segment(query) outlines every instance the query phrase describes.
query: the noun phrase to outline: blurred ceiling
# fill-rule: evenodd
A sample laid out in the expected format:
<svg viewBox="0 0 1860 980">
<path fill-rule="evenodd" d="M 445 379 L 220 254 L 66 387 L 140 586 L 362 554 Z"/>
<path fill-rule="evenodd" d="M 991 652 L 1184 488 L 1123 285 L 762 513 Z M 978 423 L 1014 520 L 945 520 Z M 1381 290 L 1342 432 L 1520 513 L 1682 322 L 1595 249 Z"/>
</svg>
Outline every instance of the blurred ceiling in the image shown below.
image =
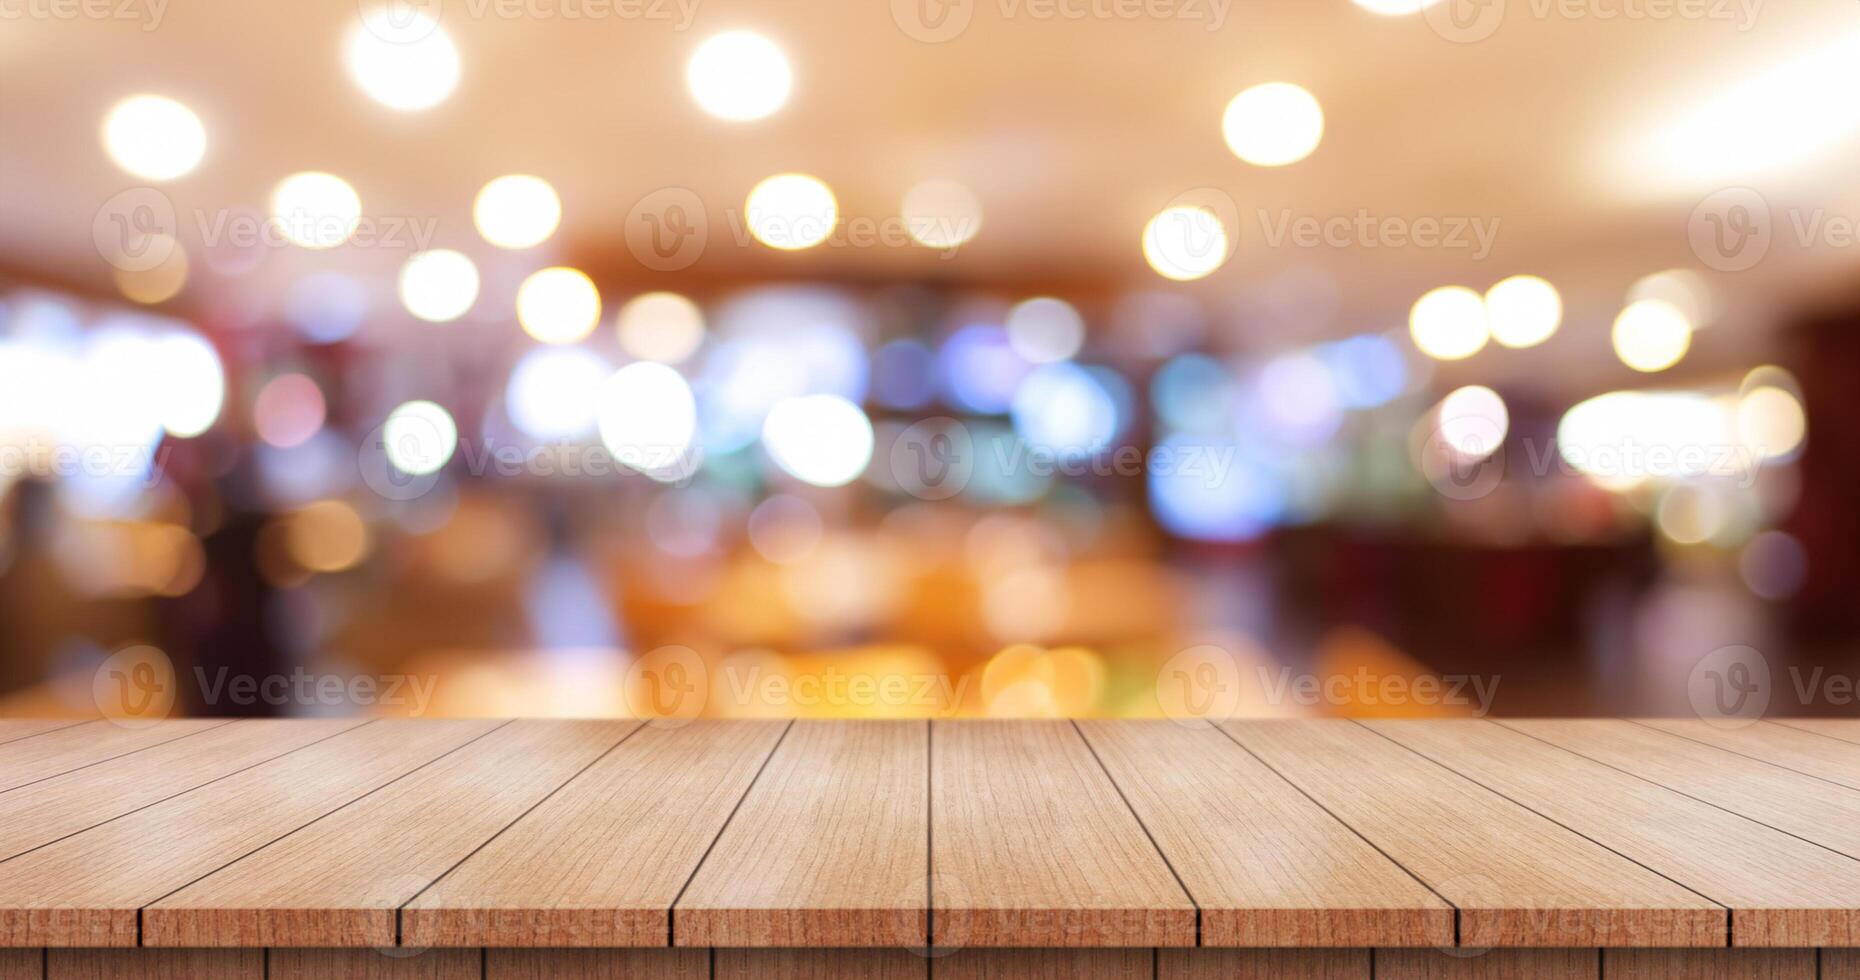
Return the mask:
<svg viewBox="0 0 1860 980">
<path fill-rule="evenodd" d="M 210 148 L 198 170 L 163 187 L 182 215 L 182 241 L 193 249 L 205 215 L 263 206 L 273 184 L 296 170 L 328 170 L 351 181 L 370 215 L 437 219 L 435 245 L 461 248 L 480 261 L 487 283 L 475 315 L 508 321 L 516 282 L 552 261 L 582 265 L 607 289 L 674 288 L 701 294 L 719 284 L 778 279 L 956 283 L 1013 294 L 1042 289 L 1088 298 L 1136 288 L 1180 289 L 1204 298 L 1237 345 L 1267 348 L 1403 322 L 1409 303 L 1436 284 L 1486 285 L 1518 271 L 1547 276 L 1562 289 L 1569 312 L 1562 334 L 1539 351 L 1491 351 L 1450 370 L 1552 385 L 1627 375 L 1609 353 L 1608 325 L 1633 280 L 1661 268 L 1700 265 L 1686 238 L 1692 208 L 1719 184 L 1664 179 L 1634 141 L 1728 86 L 1836 42 L 1860 39 L 1860 4 L 1697 0 L 1694 17 L 1651 17 L 1664 0 L 1493 0 L 1504 17 L 1492 36 L 1468 44 L 1446 39 L 1428 16 L 1380 17 L 1343 0 L 1176 1 L 1180 17 L 1128 19 L 1114 0 L 1069 0 L 1066 8 L 1111 14 L 1070 20 L 1035 0 L 958 0 L 970 22 L 953 40 L 925 44 L 899 28 L 900 4 L 643 0 L 643 16 L 584 17 L 598 0 L 447 0 L 440 19 L 462 53 L 463 79 L 450 99 L 430 111 L 402 115 L 370 101 L 348 78 L 339 47 L 359 13 L 353 4 L 170 0 L 156 22 L 0 19 L 0 269 L 109 293 L 109 271 L 91 241 L 99 206 L 138 181 L 115 168 L 99 147 L 98 123 L 116 100 L 143 90 L 181 99 L 205 120 Z M 1784 213 L 1860 214 L 1851 175 L 1860 147 L 1845 131 L 1827 153 L 1733 181 L 1760 189 L 1776 214 L 1776 245 L 1754 270 L 1714 276 L 1727 310 L 1721 328 L 1701 334 L 1691 364 L 1728 366 L 1757 349 L 1781 298 L 1853 267 L 1855 246 L 1800 247 Z M 912 182 L 942 175 L 973 187 L 986 213 L 980 237 L 947 257 L 919 247 L 831 245 L 783 254 L 749 241 L 731 219 L 755 181 L 787 169 L 814 173 L 836 189 L 843 217 L 889 220 Z M 754 28 L 785 48 L 797 76 L 788 106 L 764 121 L 728 124 L 701 113 L 684 90 L 684 61 L 700 39 L 729 28 Z M 1146 268 L 1137 244 L 1144 221 L 1179 193 L 1213 186 L 1235 200 L 1239 230 L 1236 256 L 1207 280 L 1177 287 Z M 1325 140 L 1312 156 L 1287 168 L 1261 169 L 1235 159 L 1220 137 L 1221 110 L 1236 91 L 1269 80 L 1296 81 L 1326 109 Z M 223 303 L 262 303 L 309 270 L 338 267 L 371 277 L 387 297 L 402 257 L 351 244 L 327 253 L 277 248 L 256 271 L 233 280 L 199 266 L 175 307 L 201 316 Z M 1492 249 L 1275 245 L 1273 228 L 1288 216 L 1495 222 Z M 544 175 L 560 191 L 566 214 L 556 237 L 529 252 L 498 252 L 473 231 L 470 202 L 486 180 L 511 171 Z M 631 209 L 661 188 L 688 188 L 706 206 L 711 232 L 702 259 L 686 270 L 654 274 L 628 253 L 623 232 Z"/>
</svg>

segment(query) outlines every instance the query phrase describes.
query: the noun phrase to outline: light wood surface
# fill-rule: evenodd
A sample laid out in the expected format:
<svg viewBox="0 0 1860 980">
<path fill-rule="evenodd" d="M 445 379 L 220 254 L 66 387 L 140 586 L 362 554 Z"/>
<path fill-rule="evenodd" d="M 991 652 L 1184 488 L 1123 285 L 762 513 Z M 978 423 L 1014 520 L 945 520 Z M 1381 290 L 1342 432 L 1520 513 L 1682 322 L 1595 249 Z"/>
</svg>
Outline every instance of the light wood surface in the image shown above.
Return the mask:
<svg viewBox="0 0 1860 980">
<path fill-rule="evenodd" d="M 1853 788 L 1860 788 L 1860 744 L 1786 726 L 1763 722 L 1731 728 L 1720 727 L 1699 719 L 1635 719 L 1636 723 L 1741 755 Z"/>
<path fill-rule="evenodd" d="M 86 719 L 60 718 L 58 719 L 0 719 L 0 744 L 31 737 L 47 732 L 82 724 Z"/>
<path fill-rule="evenodd" d="M 131 946 L 137 944 L 139 910 L 168 894 L 398 778 L 498 726 L 494 721 L 379 721 L 352 730 L 0 863 L 0 933 L 8 945 L 83 946 Z"/>
<path fill-rule="evenodd" d="M 1826 719 L 1785 718 L 1773 719 L 1771 723 L 1846 741 L 1860 743 L 1860 719 Z"/>
<path fill-rule="evenodd" d="M 929 847 L 927 791 L 929 727 L 872 721 L 797 721 L 672 911 L 677 944 L 701 946 L 909 946 L 927 943 Z"/>
<path fill-rule="evenodd" d="M 103 721 L 96 721 L 55 730 L 29 738 L 8 742 L 0 741 L 0 793 L 227 724 L 230 720 L 213 720 L 168 720 L 151 726 L 130 728 Z"/>
<path fill-rule="evenodd" d="M 1352 722 L 1339 720 L 1299 722 L 1228 722 L 1225 726 L 1240 742 L 1460 909 L 1460 943 L 1471 946 L 1722 946 L 1728 919 L 1723 907 Z"/>
<path fill-rule="evenodd" d="M 143 944 L 151 946 L 391 946 L 397 942 L 397 909 L 618 743 L 641 724 L 633 721 L 514 721 L 352 805 L 235 862 L 148 907 L 143 914 Z"/>
<path fill-rule="evenodd" d="M 1860 791 L 1624 720 L 1586 720 L 1577 722 L 1533 719 L 1499 722 L 1507 727 L 1553 743 L 1597 761 L 1856 858 L 1860 858 Z"/>
<path fill-rule="evenodd" d="M 1449 945 L 1453 943 L 1454 910 L 1414 877 L 1211 725 L 1170 721 L 1082 721 L 1080 729 L 1200 909 L 1202 946 L 1306 946 Z"/>
<path fill-rule="evenodd" d="M 933 943 L 954 946 L 1185 946 L 1196 943 L 1195 907 L 1073 725 L 1062 721 L 932 722 L 931 794 Z"/>
<path fill-rule="evenodd" d="M 782 721 L 697 721 L 680 727 L 644 727 L 407 904 L 402 911 L 403 943 L 432 946 L 665 946 L 670 939 L 670 909 L 789 725 Z"/>
<path fill-rule="evenodd" d="M 1498 725 L 1482 720 L 1434 722 L 1364 721 L 1368 727 L 1502 795 L 1731 909 L 1733 944 L 1792 947 L 1860 944 L 1860 862 Z"/>
<path fill-rule="evenodd" d="M 275 721 L 255 720 L 238 722 L 189 736 L 184 742 L 173 742 L 41 781 L 0 796 L 0 861 L 288 754 L 361 725 L 359 720 Z"/>
</svg>

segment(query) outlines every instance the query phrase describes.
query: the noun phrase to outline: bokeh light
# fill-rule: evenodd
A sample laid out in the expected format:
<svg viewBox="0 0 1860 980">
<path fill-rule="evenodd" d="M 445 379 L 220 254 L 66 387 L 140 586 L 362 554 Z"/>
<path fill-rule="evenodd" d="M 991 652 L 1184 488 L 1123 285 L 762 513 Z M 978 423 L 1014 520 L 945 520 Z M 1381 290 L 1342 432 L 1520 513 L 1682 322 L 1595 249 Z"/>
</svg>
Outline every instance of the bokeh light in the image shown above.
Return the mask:
<svg viewBox="0 0 1860 980">
<path fill-rule="evenodd" d="M 849 483 L 863 473 L 872 458 L 875 439 L 873 429 L 865 414 L 852 402 L 834 395 L 808 395 L 785 399 L 773 406 L 764 424 L 762 437 L 765 450 L 782 470 L 800 481 L 819 487 L 837 487 Z"/>
<path fill-rule="evenodd" d="M 830 188 L 818 178 L 798 173 L 783 173 L 765 179 L 750 190 L 745 203 L 745 221 L 752 236 L 764 245 L 781 250 L 801 250 L 820 244 L 832 234 L 838 219 L 838 205 Z"/>
<path fill-rule="evenodd" d="M 633 357 L 670 364 L 678 364 L 689 358 L 703 342 L 705 330 L 704 316 L 697 305 L 682 295 L 670 292 L 650 292 L 633 298 L 622 307 L 618 315 L 617 328 L 621 348 Z"/>
<path fill-rule="evenodd" d="M 1806 435 L 1806 413 L 1799 400 L 1789 391 L 1769 385 L 1760 385 L 1745 392 L 1739 397 L 1735 410 L 1735 426 L 1740 441 L 1760 459 L 1787 458 L 1802 445 Z"/>
<path fill-rule="evenodd" d="M 1553 285 L 1538 276 L 1518 275 L 1501 280 L 1486 291 L 1485 301 L 1491 338 L 1503 346 L 1513 348 L 1528 348 L 1547 341 L 1558 329 L 1563 313 L 1561 297 Z"/>
<path fill-rule="evenodd" d="M 1263 167 L 1283 166 L 1303 159 L 1315 150 L 1322 138 L 1324 127 L 1323 112 L 1316 98 L 1299 86 L 1284 81 L 1255 85 L 1239 93 L 1228 104 L 1222 116 L 1222 132 L 1229 148 L 1244 161 Z"/>
<path fill-rule="evenodd" d="M 277 448 L 289 448 L 302 444 L 320 431 L 326 419 L 326 402 L 321 390 L 314 380 L 301 373 L 286 373 L 273 378 L 261 388 L 254 402 L 253 421 L 257 433 L 264 442 Z"/>
<path fill-rule="evenodd" d="M 398 112 L 425 110 L 443 102 L 457 86 L 461 71 L 459 53 L 445 30 L 426 12 L 404 4 L 391 4 L 365 13 L 361 21 L 350 30 L 345 46 L 345 62 L 353 79 L 371 99 Z"/>
<path fill-rule="evenodd" d="M 1410 334 L 1417 348 L 1430 357 L 1440 360 L 1460 360 L 1477 353 L 1485 347 L 1490 335 L 1484 298 L 1479 293 L 1462 286 L 1443 286 L 1427 292 L 1411 308 L 1409 320 Z"/>
<path fill-rule="evenodd" d="M 771 115 L 786 103 L 792 87 L 792 72 L 787 58 L 778 46 L 768 39 L 751 31 L 735 30 L 709 37 L 696 48 L 687 64 L 686 79 L 690 94 L 704 111 L 718 118 L 733 121 L 751 121 Z"/>
<path fill-rule="evenodd" d="M 479 275 L 475 264 L 462 253 L 447 249 L 436 249 L 413 254 L 401 267 L 398 282 L 399 295 L 407 311 L 423 321 L 439 323 L 455 320 L 467 313 L 476 301 L 480 286 Z"/>
<path fill-rule="evenodd" d="M 597 394 L 596 415 L 601 441 L 620 463 L 659 480 L 677 479 L 686 474 L 697 429 L 697 408 L 691 387 L 675 369 L 655 362 L 639 362 L 623 367 L 604 382 Z"/>
<path fill-rule="evenodd" d="M 596 407 L 601 389 L 615 369 L 597 354 L 578 347 L 546 347 L 529 351 L 514 365 L 505 390 L 505 413 L 521 432 L 541 441 L 578 440 L 596 432 Z"/>
<path fill-rule="evenodd" d="M 966 186 L 950 179 L 929 179 L 913 185 L 905 194 L 900 209 L 907 233 L 918 243 L 932 248 L 953 249 L 973 239 L 982 227 L 982 210 L 979 200 Z"/>
<path fill-rule="evenodd" d="M 186 175 L 196 168 L 205 154 L 207 138 L 204 126 L 198 116 L 185 105 L 173 99 L 153 94 L 140 94 L 121 100 L 108 111 L 102 127 L 102 141 L 111 159 L 129 175 L 152 181 L 167 181 Z"/>
<path fill-rule="evenodd" d="M 383 425 L 382 435 L 383 449 L 389 462 L 403 473 L 418 476 L 439 472 L 454 455 L 458 442 L 457 426 L 450 413 L 432 401 L 416 400 L 401 404 L 391 411 Z"/>
<path fill-rule="evenodd" d="M 953 404 L 966 410 L 983 414 L 1006 413 L 1021 381 L 1031 369 L 1031 365 L 1015 351 L 1004 329 L 988 324 L 971 324 L 956 331 L 946 339 L 939 353 L 939 369 L 944 393 Z"/>
<path fill-rule="evenodd" d="M 593 281 L 580 270 L 559 266 L 544 269 L 530 275 L 520 286 L 517 295 L 517 315 L 523 330 L 534 339 L 548 344 L 569 344 L 587 337 L 600 321 L 601 299 Z"/>
<path fill-rule="evenodd" d="M 1066 459 L 1097 453 L 1109 445 L 1120 428 L 1118 406 L 1112 395 L 1091 371 L 1069 362 L 1042 365 L 1028 374 L 1013 396 L 1011 411 L 1015 431 L 1028 446 Z"/>
<path fill-rule="evenodd" d="M 1085 329 L 1083 318 L 1070 303 L 1051 297 L 1037 297 L 1017 304 L 1008 313 L 1005 327 L 1010 344 L 1025 361 L 1037 364 L 1066 360 L 1078 352 L 1084 341 Z"/>
<path fill-rule="evenodd" d="M 204 434 L 217 420 L 223 407 L 226 385 L 221 359 L 211 344 L 194 333 L 172 333 L 157 339 L 152 346 L 150 370 L 158 385 L 159 413 L 162 425 L 169 434 L 181 438 L 190 438 Z"/>
<path fill-rule="evenodd" d="M 1509 412 L 1503 399 L 1489 387 L 1474 385 L 1457 389 L 1446 396 L 1436 408 L 1437 431 L 1444 446 L 1464 461 L 1477 461 L 1489 457 L 1501 447 L 1509 431 Z"/>
<path fill-rule="evenodd" d="M 1690 347 L 1692 326 L 1678 307 L 1660 299 L 1646 299 L 1632 302 L 1617 316 L 1612 329 L 1612 341 L 1615 352 L 1622 362 L 1636 371 L 1651 373 L 1666 370 L 1682 360 Z"/>
<path fill-rule="evenodd" d="M 483 238 L 492 245 L 512 250 L 529 248 L 544 242 L 556 231 L 562 216 L 561 202 L 554 188 L 542 178 L 514 173 L 491 180 L 479 191 L 473 206 L 474 224 Z"/>
<path fill-rule="evenodd" d="M 323 500 L 311 504 L 286 517 L 285 538 L 291 558 L 304 569 L 315 572 L 334 573 L 353 567 L 366 556 L 369 546 L 369 537 L 366 525 L 354 507 L 340 500 Z"/>
<path fill-rule="evenodd" d="M 1187 281 L 1203 278 L 1218 269 L 1227 260 L 1229 249 L 1229 234 L 1216 214 L 1208 208 L 1192 205 L 1179 205 L 1166 208 L 1151 218 L 1144 228 L 1141 241 L 1145 260 L 1156 273 L 1172 280 Z"/>
<path fill-rule="evenodd" d="M 360 223 L 362 208 L 359 197 L 349 184 L 335 175 L 319 172 L 303 172 L 287 177 L 276 186 L 270 198 L 270 214 L 277 228 L 288 240 L 304 248 L 327 249 L 341 245 L 353 235 Z"/>
</svg>

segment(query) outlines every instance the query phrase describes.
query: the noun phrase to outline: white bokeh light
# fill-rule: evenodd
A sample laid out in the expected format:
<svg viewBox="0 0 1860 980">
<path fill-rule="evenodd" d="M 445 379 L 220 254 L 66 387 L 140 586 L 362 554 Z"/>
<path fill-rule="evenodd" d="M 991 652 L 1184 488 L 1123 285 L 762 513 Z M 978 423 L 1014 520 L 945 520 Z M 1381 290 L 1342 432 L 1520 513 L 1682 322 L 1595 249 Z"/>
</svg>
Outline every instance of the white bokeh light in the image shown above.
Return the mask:
<svg viewBox="0 0 1860 980">
<path fill-rule="evenodd" d="M 696 401 L 689 383 L 673 368 L 653 362 L 639 362 L 623 367 L 604 382 L 597 395 L 596 414 L 602 444 L 623 464 L 657 479 L 675 479 L 687 473 L 697 429 Z"/>
<path fill-rule="evenodd" d="M 1490 332 L 1493 340 L 1508 348 L 1528 348 L 1544 342 L 1554 334 L 1561 323 L 1563 309 L 1560 296 L 1552 284 L 1537 276 L 1517 275 L 1502 280 L 1486 291 L 1485 300 Z"/>
<path fill-rule="evenodd" d="M 1078 352 L 1083 343 L 1085 332 L 1083 319 L 1074 307 L 1062 300 L 1050 297 L 1037 297 L 1019 303 L 1009 311 L 1005 326 L 1010 344 L 1019 355 L 1030 363 L 1047 363 L 1069 359 Z"/>
<path fill-rule="evenodd" d="M 752 188 L 745 202 L 746 223 L 752 236 L 769 247 L 784 250 L 800 250 L 820 244 L 832 234 L 838 219 L 838 204 L 830 188 L 818 178 L 798 173 L 784 173 L 767 178 Z"/>
<path fill-rule="evenodd" d="M 779 47 L 765 37 L 749 31 L 737 30 L 714 35 L 699 45 L 688 62 L 686 77 L 690 93 L 704 111 L 718 118 L 733 121 L 750 121 L 771 115 L 785 104 L 792 88 L 792 73 L 788 60 Z"/>
<path fill-rule="evenodd" d="M 291 242 L 309 249 L 328 249 L 343 244 L 353 235 L 360 222 L 362 208 L 359 196 L 347 182 L 331 174 L 319 172 L 303 172 L 287 177 L 276 186 L 270 198 L 270 214 L 277 228 Z"/>
<path fill-rule="evenodd" d="M 169 434 L 182 438 L 198 436 L 208 430 L 218 418 L 223 407 L 226 385 L 222 362 L 212 345 L 195 333 L 176 333 L 159 337 L 152 345 L 150 370 L 157 383 L 158 412 L 163 426 Z"/>
<path fill-rule="evenodd" d="M 651 292 L 635 297 L 623 306 L 618 315 L 617 329 L 620 346 L 632 357 L 675 365 L 689 358 L 703 342 L 705 330 L 703 313 L 694 302 L 679 294 L 670 292 Z"/>
<path fill-rule="evenodd" d="M 1509 429 L 1508 409 L 1501 397 L 1489 387 L 1474 385 L 1457 389 L 1446 396 L 1436 408 L 1437 431 L 1445 446 L 1464 460 L 1475 461 L 1489 457 L 1502 445 Z"/>
<path fill-rule="evenodd" d="M 398 470 L 409 475 L 427 475 L 438 471 L 451 459 L 457 447 L 458 437 L 457 427 L 450 413 L 432 401 L 416 400 L 403 403 L 391 411 L 383 425 L 382 444 L 387 459 Z"/>
<path fill-rule="evenodd" d="M 857 478 L 870 463 L 876 439 L 870 422 L 862 410 L 848 400 L 834 395 L 808 395 L 783 399 L 773 407 L 763 425 L 762 442 L 769 455 L 781 469 L 798 480 L 819 487 L 840 487 Z"/>
<path fill-rule="evenodd" d="M 515 365 L 505 388 L 505 414 L 524 434 L 542 441 L 575 441 L 596 432 L 596 406 L 601 387 L 613 373 L 612 365 L 595 353 L 576 347 L 546 347 L 528 351 Z"/>
<path fill-rule="evenodd" d="M 1236 95 L 1225 108 L 1222 121 L 1223 136 L 1232 152 L 1246 162 L 1265 167 L 1282 166 L 1299 161 L 1314 151 L 1321 140 L 1324 127 L 1323 112 L 1316 98 L 1299 86 L 1283 81 L 1253 86 Z"/>
<path fill-rule="evenodd" d="M 398 278 L 399 295 L 406 309 L 417 318 L 430 322 L 441 323 L 456 320 L 470 310 L 478 296 L 480 281 L 476 267 L 468 257 L 454 250 L 436 249 L 413 254 L 403 265 Z"/>
<path fill-rule="evenodd" d="M 1202 278 L 1219 268 L 1228 258 L 1229 240 L 1227 230 L 1213 211 L 1200 206 L 1180 205 L 1166 208 L 1150 219 L 1142 233 L 1142 249 L 1146 261 L 1154 271 L 1168 279 L 1186 281 Z"/>
<path fill-rule="evenodd" d="M 202 122 L 192 110 L 178 101 L 160 95 L 138 94 L 115 104 L 106 116 L 101 133 L 105 148 L 115 163 L 131 175 L 153 181 L 164 181 L 177 178 L 193 171 L 205 155 L 206 133 Z"/>
<path fill-rule="evenodd" d="M 351 30 L 345 45 L 345 62 L 352 77 L 368 96 L 383 105 L 399 111 L 419 111 L 439 104 L 451 94 L 460 79 L 460 61 L 457 49 L 445 31 L 429 15 L 406 4 L 393 4 L 368 12 Z"/>
<path fill-rule="evenodd" d="M 905 194 L 900 210 L 907 232 L 913 240 L 928 247 L 944 249 L 956 248 L 974 238 L 981 230 L 983 213 L 979 200 L 967 187 L 953 180 L 939 178 L 922 181 L 912 186 Z"/>
<path fill-rule="evenodd" d="M 1469 357 L 1485 347 L 1490 336 L 1484 299 L 1479 293 L 1463 286 L 1445 286 L 1432 290 L 1420 298 L 1410 310 L 1410 335 L 1418 348 L 1430 357 L 1440 360 L 1457 360 Z"/>
<path fill-rule="evenodd" d="M 532 274 L 520 285 L 517 297 L 517 310 L 519 322 L 525 332 L 538 341 L 553 344 L 571 343 L 587 337 L 599 322 L 601 310 L 599 293 L 591 279 L 584 272 L 568 267 L 551 267 Z"/>
<path fill-rule="evenodd" d="M 1646 299 L 1630 303 L 1617 317 L 1612 328 L 1612 341 L 1615 352 L 1623 363 L 1637 371 L 1651 373 L 1670 368 L 1684 357 L 1690 346 L 1692 327 L 1683 312 L 1671 303 L 1657 299 Z"/>
<path fill-rule="evenodd" d="M 532 247 L 545 241 L 557 230 L 562 214 L 561 203 L 556 191 L 545 179 L 529 175 L 514 174 L 499 177 L 489 182 L 481 189 L 474 202 L 473 215 L 475 226 L 488 242 L 500 248 L 521 249 Z"/>
</svg>

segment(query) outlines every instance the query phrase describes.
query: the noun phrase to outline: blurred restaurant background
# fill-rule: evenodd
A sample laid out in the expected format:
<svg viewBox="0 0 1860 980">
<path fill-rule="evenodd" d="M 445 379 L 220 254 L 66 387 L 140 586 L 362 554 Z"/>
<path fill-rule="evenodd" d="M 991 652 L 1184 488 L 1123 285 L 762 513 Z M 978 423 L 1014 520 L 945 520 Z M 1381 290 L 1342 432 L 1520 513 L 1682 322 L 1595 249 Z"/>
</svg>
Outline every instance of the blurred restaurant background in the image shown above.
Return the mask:
<svg viewBox="0 0 1860 980">
<path fill-rule="evenodd" d="M 770 5 L 731 0 L 434 0 L 352 4 L 0 0 L 0 717 L 112 712 L 118 694 L 175 714 L 1156 716 L 1217 710 L 1248 714 L 1687 713 L 1706 679 L 1736 694 L 1760 667 L 1773 713 L 1852 713 L 1860 634 L 1860 183 L 1860 4 L 1498 0 L 976 0 Z"/>
</svg>

